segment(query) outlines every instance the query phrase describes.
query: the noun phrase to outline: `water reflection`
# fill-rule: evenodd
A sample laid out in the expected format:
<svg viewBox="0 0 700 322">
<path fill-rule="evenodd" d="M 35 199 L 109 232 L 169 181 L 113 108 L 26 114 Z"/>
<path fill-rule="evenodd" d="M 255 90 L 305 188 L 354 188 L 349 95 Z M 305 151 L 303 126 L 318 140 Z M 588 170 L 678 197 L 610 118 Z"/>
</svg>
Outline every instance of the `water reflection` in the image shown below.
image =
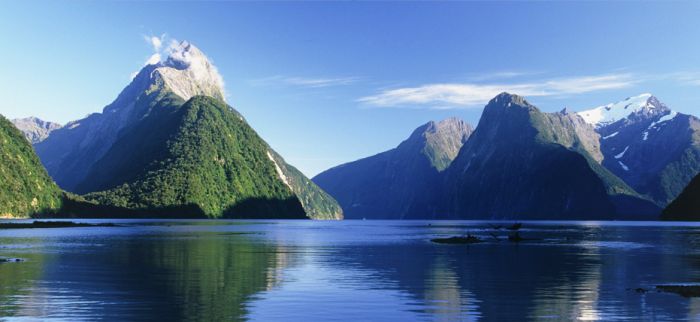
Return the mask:
<svg viewBox="0 0 700 322">
<path fill-rule="evenodd" d="M 188 225 L 180 222 L 176 225 L 151 223 L 97 230 L 89 228 L 19 231 L 0 231 L 0 256 L 25 258 L 25 262 L 0 264 L 0 317 L 32 317 L 71 320 L 298 320 L 432 320 L 449 321 L 490 320 L 683 320 L 700 318 L 700 302 L 669 293 L 635 292 L 635 288 L 653 289 L 654 284 L 700 282 L 700 229 L 693 227 L 629 226 L 611 225 L 529 224 L 521 233 L 540 240 L 518 244 L 493 240 L 477 245 L 436 245 L 428 239 L 468 231 L 489 239 L 488 226 L 482 223 L 348 222 L 343 223 L 287 222 L 243 223 L 211 222 Z"/>
</svg>

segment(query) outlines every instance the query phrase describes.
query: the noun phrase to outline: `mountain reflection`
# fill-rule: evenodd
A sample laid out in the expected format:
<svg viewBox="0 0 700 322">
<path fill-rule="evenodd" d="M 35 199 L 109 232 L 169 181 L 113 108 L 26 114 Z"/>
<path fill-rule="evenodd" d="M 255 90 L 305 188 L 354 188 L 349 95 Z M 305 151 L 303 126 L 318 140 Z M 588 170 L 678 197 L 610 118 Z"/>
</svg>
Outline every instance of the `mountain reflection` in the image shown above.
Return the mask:
<svg viewBox="0 0 700 322">
<path fill-rule="evenodd" d="M 277 252 L 273 246 L 251 243 L 245 235 L 204 233 L 190 236 L 152 236 L 136 238 L 110 239 L 109 243 L 98 246 L 84 245 L 53 256 L 51 261 L 45 261 L 39 256 L 30 256 L 26 262 L 0 265 L 0 299 L 2 316 L 26 315 L 33 316 L 51 315 L 64 318 L 92 316 L 108 319 L 187 320 L 240 320 L 247 314 L 246 304 L 256 292 L 268 290 L 278 284 L 277 279 L 287 261 L 286 255 Z M 46 308 L 51 311 L 35 312 Z"/>
</svg>

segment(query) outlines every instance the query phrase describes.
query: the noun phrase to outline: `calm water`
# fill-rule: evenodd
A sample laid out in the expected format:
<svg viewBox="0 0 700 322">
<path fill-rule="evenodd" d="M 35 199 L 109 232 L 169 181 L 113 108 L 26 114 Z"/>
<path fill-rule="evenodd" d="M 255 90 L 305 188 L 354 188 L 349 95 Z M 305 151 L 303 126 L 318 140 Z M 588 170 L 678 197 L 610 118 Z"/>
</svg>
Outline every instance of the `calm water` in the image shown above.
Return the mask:
<svg viewBox="0 0 700 322">
<path fill-rule="evenodd" d="M 26 259 L 22 262 L 0 263 L 0 317 L 69 320 L 289 320 L 303 321 L 324 320 L 381 321 L 438 320 L 495 320 L 510 321 L 533 320 L 700 320 L 700 299 L 687 299 L 675 294 L 652 292 L 641 294 L 629 289 L 652 288 L 657 284 L 700 282 L 700 226 L 653 223 L 523 223 L 522 236 L 542 239 L 517 244 L 495 241 L 472 245 L 440 245 L 429 242 L 431 238 L 470 232 L 488 239 L 488 224 L 482 222 L 372 221 L 318 222 L 309 221 L 109 221 L 122 224 L 118 227 L 0 230 L 0 256 Z"/>
</svg>

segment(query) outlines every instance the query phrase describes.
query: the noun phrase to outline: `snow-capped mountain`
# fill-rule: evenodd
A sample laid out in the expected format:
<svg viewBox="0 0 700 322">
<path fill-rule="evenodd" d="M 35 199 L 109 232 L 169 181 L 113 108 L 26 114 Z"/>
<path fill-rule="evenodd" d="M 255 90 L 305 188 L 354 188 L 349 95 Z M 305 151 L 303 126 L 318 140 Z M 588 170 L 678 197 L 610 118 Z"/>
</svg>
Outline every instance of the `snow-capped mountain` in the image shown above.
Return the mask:
<svg viewBox="0 0 700 322">
<path fill-rule="evenodd" d="M 606 126 L 628 117 L 630 114 L 652 115 L 667 109 L 664 105 L 657 100 L 651 93 L 644 93 L 637 96 L 629 97 L 624 100 L 587 110 L 578 113 L 586 122 L 598 128 Z"/>
<path fill-rule="evenodd" d="M 599 135 L 579 116 L 566 110 L 555 113 L 545 113 L 518 95 L 502 93 L 491 100 L 486 106 L 476 129 L 445 173 L 445 183 L 442 204 L 445 208 L 441 212 L 447 219 L 589 219 L 653 219 L 660 209 L 640 196 L 630 187 L 600 164 L 603 157 L 598 150 Z"/>
<path fill-rule="evenodd" d="M 10 120 L 16 128 L 17 127 L 32 144 L 35 144 L 42 141 L 48 137 L 50 133 L 62 127 L 60 124 L 46 121 L 40 119 L 35 117 L 28 117 L 26 118 L 16 119 Z"/>
<path fill-rule="evenodd" d="M 676 197 L 688 183 L 700 170 L 700 120 L 694 116 L 682 114 L 672 110 L 651 94 L 646 93 L 618 102 L 577 113 L 595 127 L 601 137 L 600 144 L 604 159 L 602 164 L 640 193 L 649 196 L 663 207 Z"/>
</svg>

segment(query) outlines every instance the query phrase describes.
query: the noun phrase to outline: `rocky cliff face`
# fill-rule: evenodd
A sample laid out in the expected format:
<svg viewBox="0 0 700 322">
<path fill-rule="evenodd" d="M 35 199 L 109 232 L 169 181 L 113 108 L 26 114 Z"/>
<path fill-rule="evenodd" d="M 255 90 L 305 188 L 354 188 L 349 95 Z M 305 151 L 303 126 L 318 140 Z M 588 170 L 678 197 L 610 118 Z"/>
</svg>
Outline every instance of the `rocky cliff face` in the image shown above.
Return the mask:
<svg viewBox="0 0 700 322">
<path fill-rule="evenodd" d="M 51 122 L 44 121 L 38 118 L 34 117 L 26 117 L 28 118 L 17 119 L 13 119 L 12 122 L 24 135 L 30 143 L 35 144 L 40 142 L 47 138 L 52 132 L 62 127 L 60 124 Z"/>
</svg>

